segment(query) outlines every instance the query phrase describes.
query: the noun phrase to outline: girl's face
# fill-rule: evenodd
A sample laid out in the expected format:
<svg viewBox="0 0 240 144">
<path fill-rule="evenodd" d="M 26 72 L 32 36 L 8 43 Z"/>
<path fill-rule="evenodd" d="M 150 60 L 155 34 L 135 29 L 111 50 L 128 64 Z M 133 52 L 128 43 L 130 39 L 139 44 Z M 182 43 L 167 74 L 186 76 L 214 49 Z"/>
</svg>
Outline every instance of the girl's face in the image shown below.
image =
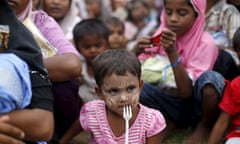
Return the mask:
<svg viewBox="0 0 240 144">
<path fill-rule="evenodd" d="M 131 12 L 132 21 L 133 20 L 135 21 L 136 19 L 136 21 L 141 20 L 143 20 L 148 14 L 149 9 L 148 9 L 140 2 L 135 2 L 132 7 Z"/>
<path fill-rule="evenodd" d="M 192 25 L 193 25 L 196 18 L 195 12 L 193 8 L 193 7 L 188 4 L 187 0 L 166 0 L 165 3 L 166 16 L 165 14 L 166 23 L 167 27 L 171 30 L 177 34 L 177 36 L 180 36 L 184 34 L 191 29 Z"/>
<path fill-rule="evenodd" d="M 120 25 L 118 25 L 108 24 L 109 32 L 110 30 L 109 41 L 109 48 L 114 49 L 120 48 L 124 48 L 124 31 L 122 26 Z"/>
<path fill-rule="evenodd" d="M 93 59 L 98 55 L 108 48 L 108 44 L 105 38 L 101 36 L 94 34 L 92 35 L 86 35 L 80 40 L 82 41 L 77 42 L 77 46 L 76 46 L 81 54 L 83 55 L 86 60 L 88 64 L 92 65 Z"/>
<path fill-rule="evenodd" d="M 86 5 L 86 9 L 88 14 L 90 18 L 94 18 L 98 17 L 101 13 L 101 2 L 98 0 L 85 0 Z"/>
<path fill-rule="evenodd" d="M 124 76 L 120 75 L 114 74 L 107 76 L 103 79 L 103 81 L 101 89 L 103 97 L 109 110 L 109 112 L 114 113 L 112 114 L 120 116 L 122 117 L 123 111 L 123 107 L 126 105 L 131 105 L 133 112 L 137 110 L 139 101 L 139 96 L 143 83 L 142 81 L 139 81 L 138 77 L 128 72 Z"/>
<path fill-rule="evenodd" d="M 152 8 L 156 7 L 155 6 L 155 0 L 143 0 Z"/>
<path fill-rule="evenodd" d="M 29 2 L 29 0 L 8 0 L 8 3 L 13 10 L 14 10 L 15 14 L 17 14 L 17 15 L 23 12 L 26 8 Z"/>
<path fill-rule="evenodd" d="M 43 0 L 43 5 L 44 11 L 45 11 L 56 20 L 58 21 L 59 20 L 63 18 L 67 13 L 69 9 L 71 4 L 71 0 Z"/>
</svg>

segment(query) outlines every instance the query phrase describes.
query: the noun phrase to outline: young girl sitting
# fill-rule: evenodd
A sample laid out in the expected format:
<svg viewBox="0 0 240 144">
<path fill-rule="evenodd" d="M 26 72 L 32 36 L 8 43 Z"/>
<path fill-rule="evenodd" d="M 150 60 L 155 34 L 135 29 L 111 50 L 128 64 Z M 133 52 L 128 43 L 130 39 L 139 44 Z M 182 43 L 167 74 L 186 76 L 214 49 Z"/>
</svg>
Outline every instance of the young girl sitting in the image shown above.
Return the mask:
<svg viewBox="0 0 240 144">
<path fill-rule="evenodd" d="M 106 19 L 105 22 L 110 32 L 109 38 L 108 42 L 109 40 L 109 48 L 112 49 L 121 48 L 125 48 L 126 43 L 126 39 L 124 34 L 125 28 L 124 24 L 119 18 L 115 17 L 110 17 Z"/>
<path fill-rule="evenodd" d="M 83 103 L 85 103 L 91 100 L 96 99 L 98 98 L 95 92 L 96 83 L 94 79 L 94 76 L 92 68 L 93 65 L 92 62 L 95 57 L 107 49 L 108 49 L 108 45 L 109 31 L 106 25 L 100 20 L 93 18 L 91 19 L 85 19 L 80 22 L 76 25 L 75 26 L 73 31 L 74 41 L 75 46 L 80 53 L 81 54 L 82 72 L 82 76 L 80 82 L 79 90 L 78 93 Z"/>
<path fill-rule="evenodd" d="M 106 51 L 96 57 L 93 63 L 93 69 L 97 85 L 96 92 L 101 100 L 94 100 L 89 102 L 82 106 L 80 114 L 80 120 L 81 128 L 91 132 L 91 136 L 90 144 L 110 144 L 125 143 L 125 124 L 123 110 L 126 105 L 130 106 L 132 110 L 132 116 L 129 122 L 129 131 L 128 142 L 135 144 L 160 144 L 160 134 L 166 126 L 165 120 L 162 114 L 158 111 L 144 106 L 139 103 L 139 96 L 143 83 L 140 77 L 141 75 L 141 65 L 137 58 L 128 51 L 121 49 L 115 49 Z M 70 135 L 79 131 L 79 126 L 77 131 L 70 131 Z M 76 130 L 77 128 L 73 127 Z"/>
<path fill-rule="evenodd" d="M 177 127 L 190 126 L 194 126 L 194 132 L 187 138 L 186 143 L 204 143 L 205 137 L 218 113 L 218 103 L 222 95 L 222 92 L 224 88 L 224 78 L 219 73 L 212 71 L 218 55 L 218 49 L 212 38 L 208 33 L 204 32 L 206 0 L 164 0 L 164 7 L 161 16 L 161 24 L 154 37 L 159 35 L 161 36 L 156 38 L 157 42 L 153 43 L 152 37 L 145 37 L 140 39 L 137 45 L 136 53 L 140 53 L 139 57 L 143 62 L 151 57 L 159 56 L 168 60 L 164 66 L 172 71 L 171 75 L 167 75 L 175 80 L 175 85 L 168 85 L 168 81 L 165 81 L 165 75 L 161 76 L 163 81 L 160 86 L 156 86 L 153 84 L 145 83 L 140 95 L 140 102 L 145 105 L 158 110 L 164 114 L 168 124 L 162 136 L 165 140 L 173 131 Z"/>
</svg>

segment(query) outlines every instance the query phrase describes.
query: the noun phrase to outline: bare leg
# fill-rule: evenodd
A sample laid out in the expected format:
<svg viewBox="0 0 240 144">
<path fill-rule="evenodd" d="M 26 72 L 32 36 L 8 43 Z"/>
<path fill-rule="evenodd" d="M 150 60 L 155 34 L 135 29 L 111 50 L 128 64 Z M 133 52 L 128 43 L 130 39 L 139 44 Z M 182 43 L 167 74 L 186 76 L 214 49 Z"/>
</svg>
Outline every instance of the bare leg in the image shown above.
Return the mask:
<svg viewBox="0 0 240 144">
<path fill-rule="evenodd" d="M 203 144 L 206 139 L 207 135 L 209 134 L 209 130 L 210 130 L 217 117 L 219 113 L 218 102 L 218 93 L 212 85 L 207 85 L 203 88 L 202 95 L 202 116 L 200 121 L 197 125 L 196 129 L 194 131 L 188 138 L 184 143 L 185 144 Z"/>
</svg>

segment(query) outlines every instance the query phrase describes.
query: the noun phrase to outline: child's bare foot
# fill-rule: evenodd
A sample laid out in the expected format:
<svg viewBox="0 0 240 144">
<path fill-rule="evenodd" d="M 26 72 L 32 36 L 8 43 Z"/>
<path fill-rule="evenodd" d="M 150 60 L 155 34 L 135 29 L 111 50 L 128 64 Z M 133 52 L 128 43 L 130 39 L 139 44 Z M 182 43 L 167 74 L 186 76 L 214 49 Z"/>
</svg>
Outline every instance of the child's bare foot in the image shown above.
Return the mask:
<svg viewBox="0 0 240 144">
<path fill-rule="evenodd" d="M 196 128 L 192 134 L 182 143 L 185 144 L 203 144 L 206 139 L 207 136 L 209 132 L 209 129 L 203 126 L 202 124 L 198 124 L 197 128 Z"/>
</svg>

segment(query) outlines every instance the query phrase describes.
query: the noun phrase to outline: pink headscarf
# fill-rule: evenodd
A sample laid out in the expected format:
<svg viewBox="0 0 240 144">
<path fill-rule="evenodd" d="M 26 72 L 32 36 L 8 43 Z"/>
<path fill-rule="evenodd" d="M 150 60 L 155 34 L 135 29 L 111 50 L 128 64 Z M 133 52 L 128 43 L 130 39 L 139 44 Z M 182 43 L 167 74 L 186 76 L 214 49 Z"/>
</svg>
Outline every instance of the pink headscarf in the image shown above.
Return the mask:
<svg viewBox="0 0 240 144">
<path fill-rule="evenodd" d="M 212 38 L 209 34 L 204 32 L 205 16 L 206 0 L 190 0 L 195 10 L 198 14 L 198 15 L 192 27 L 188 32 L 181 36 L 177 38 L 176 44 L 177 50 L 188 73 L 192 74 L 195 81 L 204 71 L 212 69 L 218 55 L 218 49 L 214 42 Z M 161 17 L 161 25 L 154 35 L 157 35 L 161 33 L 164 28 L 166 28 L 165 11 L 165 9 L 163 9 Z M 154 47 L 149 49 L 155 53 L 159 53 L 162 55 L 166 55 L 164 48 L 160 46 L 161 47 Z M 144 54 L 139 56 L 139 58 L 143 60 L 154 55 L 148 55 Z"/>
<path fill-rule="evenodd" d="M 28 3 L 24 11 L 17 15 L 18 19 L 22 22 L 28 17 L 31 17 L 32 11 L 32 0 L 28 0 Z"/>
</svg>

